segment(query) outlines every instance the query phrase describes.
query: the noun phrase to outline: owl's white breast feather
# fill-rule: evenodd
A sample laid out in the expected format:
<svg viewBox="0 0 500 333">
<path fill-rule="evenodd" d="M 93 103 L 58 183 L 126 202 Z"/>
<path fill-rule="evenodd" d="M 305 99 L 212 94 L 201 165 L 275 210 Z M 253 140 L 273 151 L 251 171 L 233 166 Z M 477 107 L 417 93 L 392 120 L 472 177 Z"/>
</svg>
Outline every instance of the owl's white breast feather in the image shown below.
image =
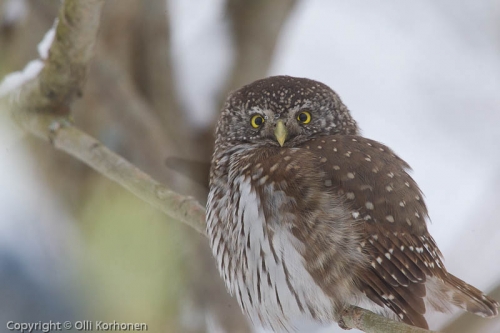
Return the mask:
<svg viewBox="0 0 500 333">
<path fill-rule="evenodd" d="M 314 314 L 321 321 L 331 321 L 334 313 L 332 304 L 329 298 L 316 283 L 305 267 L 299 243 L 287 228 L 293 221 L 284 221 L 291 216 L 283 213 L 281 221 L 266 221 L 263 206 L 269 203 L 260 201 L 249 176 L 240 175 L 234 178 L 230 190 L 225 192 L 223 200 L 235 209 L 223 209 L 219 217 L 221 221 L 209 221 L 209 228 L 217 223 L 222 223 L 222 233 L 214 238 L 228 249 L 217 251 L 217 243 L 212 247 L 222 276 L 226 278 L 228 288 L 254 323 L 270 326 L 275 330 L 290 330 L 290 322 L 308 315 L 312 318 Z M 229 198 L 230 193 L 239 193 L 239 198 Z M 279 204 L 266 209 L 282 210 Z M 267 194 L 273 196 L 273 188 L 266 188 Z M 285 205 L 286 200 L 294 200 L 286 197 L 278 201 Z M 243 272 L 248 272 L 245 277 Z"/>
</svg>

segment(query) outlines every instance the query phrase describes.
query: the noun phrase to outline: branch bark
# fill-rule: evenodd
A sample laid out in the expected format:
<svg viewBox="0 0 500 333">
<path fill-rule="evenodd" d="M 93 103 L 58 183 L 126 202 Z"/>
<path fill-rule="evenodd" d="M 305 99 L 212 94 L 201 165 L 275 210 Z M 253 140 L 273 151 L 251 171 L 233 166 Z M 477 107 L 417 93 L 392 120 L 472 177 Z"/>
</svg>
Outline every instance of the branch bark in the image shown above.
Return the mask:
<svg viewBox="0 0 500 333">
<path fill-rule="evenodd" d="M 156 207 L 171 217 L 189 225 L 199 232 L 205 235 L 205 210 L 195 199 L 173 192 L 127 161 L 104 146 L 97 140 L 75 127 L 66 115 L 69 113 L 69 106 L 81 93 L 96 37 L 103 0 L 66 0 L 61 7 L 55 40 L 51 46 L 49 57 L 43 69 L 37 77 L 25 83 L 10 94 L 18 97 L 7 105 L 12 117 L 23 130 L 51 143 L 54 147 L 71 155 L 122 186 L 140 198 Z M 347 328 L 356 328 L 369 332 L 395 332 L 420 333 L 429 331 L 409 326 L 389 319 L 357 307 L 349 307 L 340 318 Z"/>
<path fill-rule="evenodd" d="M 432 331 L 405 324 L 401 322 L 397 322 L 386 317 L 381 316 L 365 309 L 354 306 L 351 306 L 342 313 L 341 319 L 347 328 L 355 328 L 367 333 L 379 333 L 383 332 L 390 333 L 427 333 L 432 332 L 437 333 L 436 331 Z"/>
<path fill-rule="evenodd" d="M 25 83 L 21 88 L 17 96 L 17 100 L 25 110 L 35 111 L 67 113 L 69 104 L 81 95 L 81 90 L 84 84 L 89 61 L 93 54 L 93 49 L 99 25 L 100 15 L 104 0 L 88 0 L 84 1 L 72 0 L 66 0 L 59 13 L 55 39 L 51 46 L 48 58 L 41 72 L 35 79 Z"/>
</svg>

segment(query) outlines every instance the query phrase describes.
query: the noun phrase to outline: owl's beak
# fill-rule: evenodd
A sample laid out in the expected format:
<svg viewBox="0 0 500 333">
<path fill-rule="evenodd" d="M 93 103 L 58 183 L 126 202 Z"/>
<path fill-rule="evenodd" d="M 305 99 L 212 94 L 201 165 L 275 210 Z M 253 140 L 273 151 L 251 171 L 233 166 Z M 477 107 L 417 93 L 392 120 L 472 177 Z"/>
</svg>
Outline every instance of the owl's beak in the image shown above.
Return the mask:
<svg viewBox="0 0 500 333">
<path fill-rule="evenodd" d="M 284 120 L 279 119 L 276 124 L 275 127 L 274 134 L 277 140 L 281 147 L 282 147 L 286 139 L 288 133 L 285 125 L 283 121 Z"/>
</svg>

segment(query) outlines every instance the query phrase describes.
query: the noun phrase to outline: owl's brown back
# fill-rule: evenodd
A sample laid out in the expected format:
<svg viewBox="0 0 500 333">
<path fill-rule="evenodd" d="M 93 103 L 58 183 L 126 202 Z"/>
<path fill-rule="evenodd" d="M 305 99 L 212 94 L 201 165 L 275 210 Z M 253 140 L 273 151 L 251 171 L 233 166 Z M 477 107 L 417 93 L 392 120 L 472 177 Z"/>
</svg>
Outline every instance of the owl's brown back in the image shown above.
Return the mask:
<svg viewBox="0 0 500 333">
<path fill-rule="evenodd" d="M 317 166 L 326 174 L 325 181 L 335 192 L 347 199 L 347 205 L 351 207 L 353 217 L 363 221 L 364 234 L 357 250 L 369 255 L 370 266 L 358 275 L 358 286 L 370 300 L 381 306 L 385 306 L 395 312 L 403 321 L 416 326 L 427 327 L 424 315 L 426 311 L 426 303 L 440 311 L 448 309 L 447 302 L 486 317 L 496 315 L 498 303 L 471 286 L 447 272 L 441 259 L 442 255 L 432 237 L 427 231 L 426 222 L 428 215 L 423 196 L 418 186 L 408 173 L 410 167 L 391 150 L 378 142 L 357 136 L 339 135 L 314 139 L 304 143 L 302 147 L 313 152 L 318 160 Z"/>
</svg>

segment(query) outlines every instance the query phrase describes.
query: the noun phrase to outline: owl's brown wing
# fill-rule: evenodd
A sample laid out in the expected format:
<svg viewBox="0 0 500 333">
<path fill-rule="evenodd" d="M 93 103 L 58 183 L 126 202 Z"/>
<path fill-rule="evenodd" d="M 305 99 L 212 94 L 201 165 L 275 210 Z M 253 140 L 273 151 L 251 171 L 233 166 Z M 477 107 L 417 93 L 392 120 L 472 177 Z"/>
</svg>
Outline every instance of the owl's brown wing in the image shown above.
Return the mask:
<svg viewBox="0 0 500 333">
<path fill-rule="evenodd" d="M 410 168 L 408 164 L 397 156 L 387 147 L 375 141 L 357 136 L 324 136 L 307 142 L 302 146 L 314 152 L 318 159 L 318 164 L 326 174 L 325 185 L 331 185 L 333 193 L 337 192 L 345 197 L 352 210 L 353 217 L 365 221 L 365 236 L 357 249 L 370 255 L 370 267 L 364 271 L 360 277 L 360 289 L 374 302 L 380 306 L 384 305 L 393 311 L 404 321 L 410 324 L 427 328 L 427 323 L 423 316 L 425 309 L 423 298 L 426 294 L 425 282 L 428 275 L 443 278 L 446 273 L 440 257 L 442 256 L 433 239 L 427 231 L 426 222 L 428 215 L 421 191 L 407 172 Z"/>
</svg>

